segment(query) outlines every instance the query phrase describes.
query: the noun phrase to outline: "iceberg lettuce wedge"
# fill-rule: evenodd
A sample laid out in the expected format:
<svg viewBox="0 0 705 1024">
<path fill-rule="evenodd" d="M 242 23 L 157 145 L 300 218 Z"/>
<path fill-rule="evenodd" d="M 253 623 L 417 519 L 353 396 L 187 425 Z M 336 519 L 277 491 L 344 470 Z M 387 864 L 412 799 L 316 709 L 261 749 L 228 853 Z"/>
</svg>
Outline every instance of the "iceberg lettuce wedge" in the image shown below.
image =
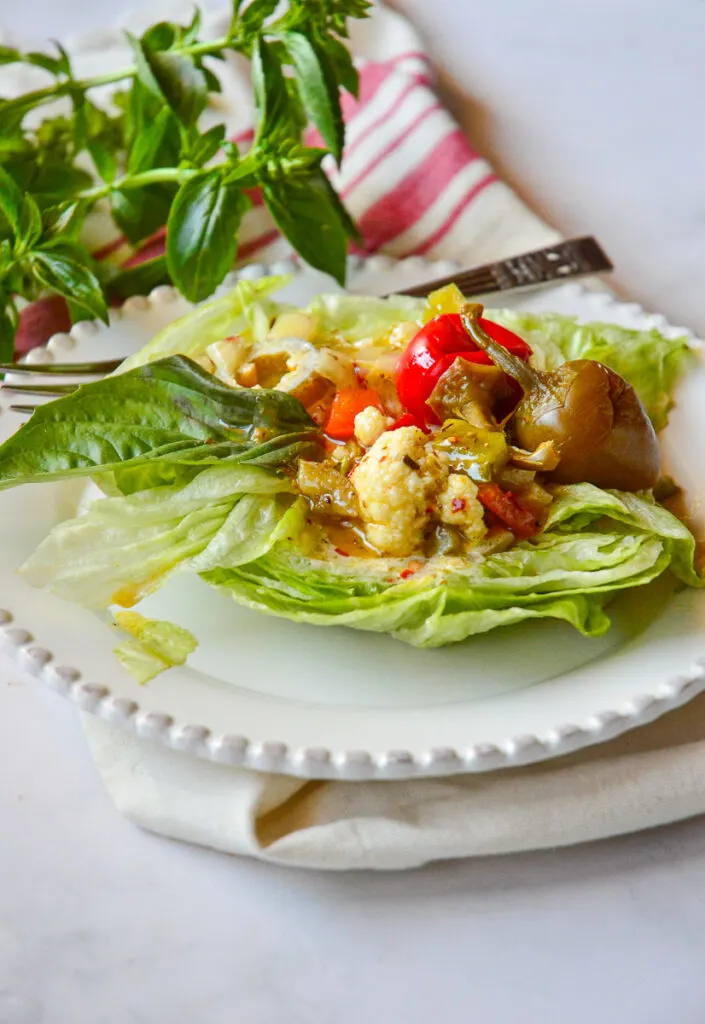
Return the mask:
<svg viewBox="0 0 705 1024">
<path fill-rule="evenodd" d="M 370 559 L 348 558 L 329 563 L 306 558 L 290 544 L 276 545 L 261 559 L 232 568 L 217 567 L 202 574 L 205 580 L 229 593 L 237 601 L 259 610 L 318 625 L 339 625 L 388 633 L 417 646 L 438 646 L 528 618 L 562 618 L 587 636 L 601 635 L 611 625 L 603 606 L 619 590 L 647 584 L 668 569 L 689 585 L 703 585 L 694 567 L 695 541 L 686 527 L 675 517 L 646 497 L 601 490 L 588 484 L 556 488 L 556 500 L 545 532 L 506 551 L 464 566 L 447 559 L 431 560 L 424 569 L 405 581 L 400 575 L 406 563 L 377 565 Z"/>
</svg>

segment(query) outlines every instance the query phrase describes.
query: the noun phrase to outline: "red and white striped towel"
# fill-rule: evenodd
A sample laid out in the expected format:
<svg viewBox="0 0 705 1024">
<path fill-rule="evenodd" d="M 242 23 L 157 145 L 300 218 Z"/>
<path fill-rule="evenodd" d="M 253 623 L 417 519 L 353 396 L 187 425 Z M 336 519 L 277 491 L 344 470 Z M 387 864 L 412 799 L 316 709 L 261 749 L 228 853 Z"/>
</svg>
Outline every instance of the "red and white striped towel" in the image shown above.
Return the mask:
<svg viewBox="0 0 705 1024">
<path fill-rule="evenodd" d="M 456 260 L 468 266 L 549 243 L 558 236 L 531 213 L 472 148 L 436 95 L 432 69 L 414 30 L 402 16 L 379 6 L 369 20 L 353 23 L 351 44 L 360 70 L 359 99 L 344 94 L 343 103 L 348 138 L 340 171 L 331 162 L 325 166 L 361 230 L 361 254 L 381 251 L 397 257 L 413 255 Z M 230 136 L 244 149 L 252 140 L 252 110 L 249 92 L 249 69 L 237 59 L 225 66 L 223 94 L 209 116 L 214 123 L 225 121 Z M 280 236 L 266 207 L 255 196 L 255 204 L 243 222 L 239 260 L 246 263 L 275 261 L 290 254 L 288 243 Z M 73 47 L 77 69 L 81 75 L 118 68 L 130 59 L 121 35 L 112 33 L 92 37 Z M 110 260 L 133 263 L 163 251 L 163 231 L 135 254 L 120 241 L 111 225 L 102 219 L 93 226 L 93 247 Z M 18 347 L 24 349 L 42 341 L 57 329 L 66 329 L 61 303 L 48 303 L 25 315 Z M 33 69 L 14 70 L 4 68 L 0 83 L 4 92 L 33 85 Z M 208 34 L 222 33 L 224 10 L 211 11 L 205 24 Z M 176 21 L 182 13 L 170 3 L 167 16 Z M 315 130 L 307 134 L 308 144 L 321 144 Z M 151 6 L 143 22 L 160 16 Z"/>
</svg>

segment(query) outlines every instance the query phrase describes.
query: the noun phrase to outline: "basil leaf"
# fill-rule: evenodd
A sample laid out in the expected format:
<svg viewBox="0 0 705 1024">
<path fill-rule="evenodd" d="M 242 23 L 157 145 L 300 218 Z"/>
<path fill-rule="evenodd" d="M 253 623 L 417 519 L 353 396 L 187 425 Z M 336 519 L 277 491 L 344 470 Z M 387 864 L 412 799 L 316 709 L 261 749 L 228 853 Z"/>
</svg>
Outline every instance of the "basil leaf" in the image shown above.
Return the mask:
<svg viewBox="0 0 705 1024">
<path fill-rule="evenodd" d="M 20 212 L 23 200 L 23 195 L 21 190 L 7 171 L 0 165 L 0 209 L 15 236 L 20 235 Z"/>
<path fill-rule="evenodd" d="M 147 51 L 147 59 L 165 101 L 184 125 L 188 126 L 196 123 L 205 106 L 207 97 L 207 85 L 205 76 L 190 57 L 158 52 L 154 53 Z"/>
<path fill-rule="evenodd" d="M 0 309 L 0 361 L 5 362 L 12 361 L 14 355 L 15 337 L 17 326 L 17 317 L 13 308 L 7 305 L 8 301 L 7 296 L 3 296 L 0 300 L 3 304 L 3 308 Z"/>
<path fill-rule="evenodd" d="M 180 44 L 187 47 L 197 41 L 198 36 L 201 26 L 201 11 L 196 6 L 191 23 L 181 32 Z"/>
<path fill-rule="evenodd" d="M 42 232 L 42 218 L 39 206 L 31 194 L 27 194 L 23 197 L 21 205 L 18 228 L 18 233 L 20 244 L 18 251 L 25 251 L 33 246 L 40 239 Z"/>
<path fill-rule="evenodd" d="M 218 93 L 222 93 L 222 85 L 219 78 L 217 76 L 211 69 L 205 66 L 201 62 L 197 62 L 197 65 L 204 75 L 206 83 L 207 89 L 209 92 Z"/>
<path fill-rule="evenodd" d="M 283 43 L 294 67 L 295 78 L 304 108 L 308 116 L 320 133 L 322 138 L 339 165 L 341 160 L 345 133 L 337 82 L 333 76 L 329 65 L 325 68 L 315 48 L 306 36 L 298 32 L 283 32 L 277 36 Z"/>
<path fill-rule="evenodd" d="M 143 34 L 140 41 L 154 51 L 165 50 L 169 49 L 174 43 L 176 36 L 175 26 L 167 22 L 159 22 L 149 27 Z"/>
<path fill-rule="evenodd" d="M 188 127 L 196 122 L 204 108 L 207 96 L 207 87 L 205 77 L 192 58 L 158 50 L 154 50 L 148 45 L 127 33 L 135 52 L 137 69 L 139 79 L 148 90 L 166 103 L 182 123 Z"/>
<path fill-rule="evenodd" d="M 43 69 L 54 75 L 58 75 L 62 73 L 67 74 L 67 66 L 66 55 L 62 52 L 58 58 L 39 52 L 29 52 L 22 57 L 25 62 Z"/>
<path fill-rule="evenodd" d="M 21 53 L 16 48 L 5 46 L 0 46 L 0 65 L 16 63 L 23 59 Z"/>
<path fill-rule="evenodd" d="M 203 300 L 211 294 L 233 266 L 237 252 L 237 234 L 242 216 L 250 204 L 246 196 L 236 184 L 225 182 L 220 169 L 195 174 L 182 185 L 172 206 L 167 228 L 167 261 L 172 280 L 187 298 L 195 302 Z"/>
<path fill-rule="evenodd" d="M 216 155 L 222 146 L 225 136 L 225 125 L 219 124 L 198 136 L 193 142 L 182 154 L 182 159 L 198 166 L 202 166 Z"/>
<path fill-rule="evenodd" d="M 332 69 L 335 78 L 346 91 L 357 99 L 359 92 L 359 74 L 353 63 L 353 58 L 349 50 L 337 39 L 333 36 L 328 35 L 320 42 L 325 52 Z"/>
<path fill-rule="evenodd" d="M 39 165 L 32 169 L 36 172 L 31 175 L 31 191 L 53 200 L 68 198 L 74 198 L 75 193 L 94 184 L 93 180 L 89 174 L 59 158 L 49 155 L 44 157 Z"/>
<path fill-rule="evenodd" d="M 117 162 L 114 154 L 99 140 L 90 140 L 87 144 L 88 150 L 99 174 L 103 180 L 110 183 L 114 180 L 117 172 Z"/>
<path fill-rule="evenodd" d="M 129 173 L 134 174 L 157 167 L 174 165 L 178 164 L 180 145 L 179 124 L 171 110 L 164 106 L 154 118 L 145 118 L 130 147 L 127 169 Z"/>
<path fill-rule="evenodd" d="M 99 281 L 88 267 L 59 250 L 35 250 L 32 254 L 32 268 L 36 277 L 42 284 L 80 306 L 93 316 L 108 323 L 108 315 L 105 301 Z"/>
<path fill-rule="evenodd" d="M 106 285 L 106 292 L 109 299 L 123 301 L 134 295 L 146 295 L 154 288 L 160 285 L 170 283 L 170 279 L 165 255 L 161 255 L 124 270 L 108 281 Z"/>
<path fill-rule="evenodd" d="M 288 115 L 291 102 L 282 68 L 273 46 L 265 44 L 258 38 L 253 49 L 252 60 L 252 79 L 256 116 L 256 142 L 264 137 L 273 135 L 277 130 L 284 129 L 285 134 L 292 134 L 288 129 L 292 123 Z"/>
<path fill-rule="evenodd" d="M 75 393 L 38 407 L 29 421 L 0 447 L 0 488 L 76 475 L 91 475 L 165 461 L 203 466 L 223 458 L 275 465 L 292 458 L 314 437 L 316 428 L 300 402 L 284 392 L 230 388 L 184 357 L 175 356 L 80 387 Z M 276 435 L 261 445 L 253 439 L 254 432 L 264 430 Z"/>
<path fill-rule="evenodd" d="M 233 5 L 234 11 L 234 20 L 240 35 L 247 37 L 260 32 L 267 18 L 274 13 L 279 4 L 279 0 L 253 0 L 242 12 L 243 0 L 236 0 Z"/>
<path fill-rule="evenodd" d="M 347 247 L 347 225 L 342 218 L 337 204 L 331 200 L 331 188 L 324 174 L 320 169 L 316 169 L 306 177 L 285 177 L 274 184 L 263 184 L 263 194 L 267 205 L 278 227 L 302 257 L 313 267 L 331 275 L 343 286 L 345 282 Z"/>
<path fill-rule="evenodd" d="M 142 241 L 164 226 L 178 188 L 177 184 L 164 183 L 146 187 L 139 190 L 132 189 L 121 192 L 117 190 L 111 194 L 110 201 L 113 217 L 123 233 L 133 245 Z"/>
<path fill-rule="evenodd" d="M 76 202 L 59 204 L 44 208 L 44 216 L 50 233 L 56 236 L 60 236 L 64 239 L 73 239 L 77 237 L 83 226 L 87 212 L 87 204 L 80 200 Z"/>
</svg>

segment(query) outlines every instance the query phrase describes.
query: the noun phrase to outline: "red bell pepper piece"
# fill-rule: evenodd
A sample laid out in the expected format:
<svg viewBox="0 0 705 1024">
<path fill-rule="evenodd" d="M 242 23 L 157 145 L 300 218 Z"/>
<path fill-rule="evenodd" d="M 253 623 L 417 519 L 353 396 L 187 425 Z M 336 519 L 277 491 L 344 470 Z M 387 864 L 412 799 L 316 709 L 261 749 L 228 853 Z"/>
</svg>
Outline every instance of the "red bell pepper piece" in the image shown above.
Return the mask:
<svg viewBox="0 0 705 1024">
<path fill-rule="evenodd" d="M 495 483 L 481 483 L 478 487 L 478 498 L 482 505 L 510 529 L 518 539 L 525 539 L 538 533 L 541 526 L 531 512 L 521 506 L 514 495 L 508 491 L 504 491 Z"/>
<path fill-rule="evenodd" d="M 427 405 L 427 401 L 440 377 L 459 356 L 471 362 L 489 365 L 492 361 L 489 356 L 475 345 L 463 327 L 460 315 L 453 313 L 439 316 L 428 322 L 414 337 L 402 355 L 398 365 L 396 380 L 398 395 L 405 408 L 413 414 L 419 424 L 437 423 L 438 419 L 432 409 Z M 532 350 L 522 339 L 507 329 L 481 317 L 480 322 L 486 332 L 508 350 L 522 359 L 528 360 Z"/>
<path fill-rule="evenodd" d="M 380 399 L 376 391 L 370 388 L 346 388 L 336 392 L 325 429 L 325 433 L 330 437 L 345 442 L 354 436 L 354 422 L 356 415 L 364 409 L 372 406 L 382 412 L 385 412 Z"/>
</svg>

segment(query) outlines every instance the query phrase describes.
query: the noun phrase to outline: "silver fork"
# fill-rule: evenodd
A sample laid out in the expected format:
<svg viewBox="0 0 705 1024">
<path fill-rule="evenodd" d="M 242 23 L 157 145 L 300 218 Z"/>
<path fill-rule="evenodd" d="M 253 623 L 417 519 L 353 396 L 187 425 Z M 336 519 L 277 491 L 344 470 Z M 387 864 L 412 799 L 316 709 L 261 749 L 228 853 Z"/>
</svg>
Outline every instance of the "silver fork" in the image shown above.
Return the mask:
<svg viewBox="0 0 705 1024">
<path fill-rule="evenodd" d="M 564 241 L 542 249 L 456 273 L 399 291 L 395 294 L 423 297 L 444 286 L 453 283 L 468 297 L 508 292 L 610 271 L 614 266 L 594 236 L 585 236 Z M 75 363 L 0 363 L 0 378 L 9 373 L 34 374 L 57 376 L 102 376 L 112 372 L 120 366 L 121 360 Z M 3 381 L 0 387 L 8 392 L 43 397 L 58 397 L 73 393 L 79 384 L 16 384 Z M 10 410 L 24 414 L 34 412 L 36 405 L 10 405 Z"/>
</svg>

